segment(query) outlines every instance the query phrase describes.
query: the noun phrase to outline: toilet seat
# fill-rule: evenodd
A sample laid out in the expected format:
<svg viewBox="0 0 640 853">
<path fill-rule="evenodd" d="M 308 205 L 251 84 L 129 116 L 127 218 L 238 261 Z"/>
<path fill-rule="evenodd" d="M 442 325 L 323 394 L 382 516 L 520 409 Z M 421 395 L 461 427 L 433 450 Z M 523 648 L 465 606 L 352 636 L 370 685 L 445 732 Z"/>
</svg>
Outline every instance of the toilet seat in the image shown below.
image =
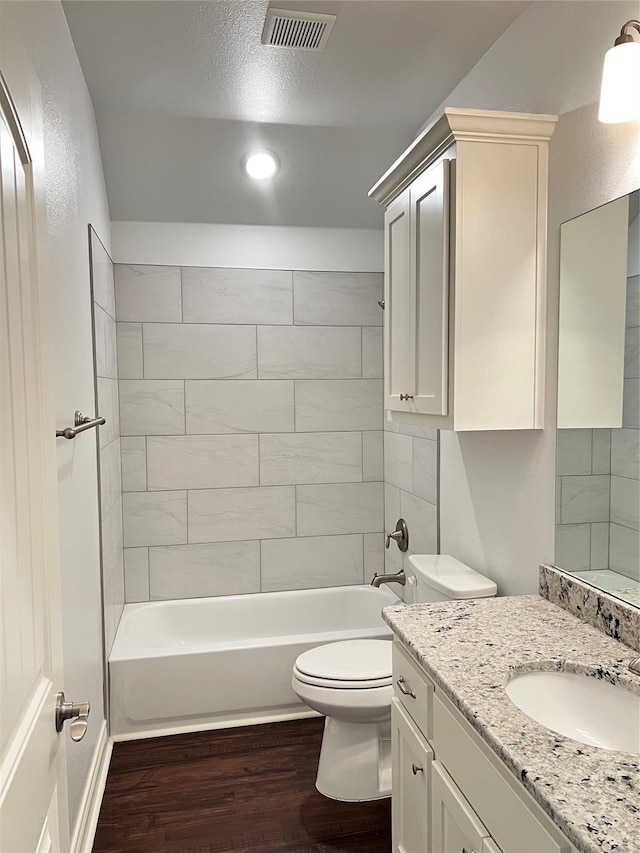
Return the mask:
<svg viewBox="0 0 640 853">
<path fill-rule="evenodd" d="M 314 648 L 300 655 L 294 665 L 294 677 L 306 684 L 337 689 L 371 689 L 388 686 L 392 683 L 391 640 L 354 640 L 343 641 Z"/>
</svg>

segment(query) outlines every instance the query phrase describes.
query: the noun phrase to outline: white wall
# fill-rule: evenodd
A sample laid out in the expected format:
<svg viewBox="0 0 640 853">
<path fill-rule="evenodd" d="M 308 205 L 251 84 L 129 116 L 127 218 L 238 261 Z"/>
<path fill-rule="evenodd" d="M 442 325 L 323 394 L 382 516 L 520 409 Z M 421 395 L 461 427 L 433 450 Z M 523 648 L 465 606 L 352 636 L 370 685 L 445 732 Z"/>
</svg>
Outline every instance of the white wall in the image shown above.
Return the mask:
<svg viewBox="0 0 640 853">
<path fill-rule="evenodd" d="M 450 106 L 562 114 L 550 146 L 550 193 L 549 210 L 546 423 L 543 432 L 458 434 L 441 432 L 441 549 L 487 573 L 498 583 L 501 595 L 536 592 L 538 563 L 554 561 L 554 529 L 555 411 L 559 249 L 559 224 L 638 187 L 640 176 L 640 141 L 637 123 L 612 126 L 599 124 L 596 117 L 602 59 L 625 20 L 638 16 L 638 4 L 625 2 L 533 2 L 445 101 Z"/>
<path fill-rule="evenodd" d="M 383 231 L 373 229 L 321 228 L 148 222 L 112 222 L 112 256 L 115 263 L 242 268 L 356 272 L 378 272 L 383 270 Z"/>
<path fill-rule="evenodd" d="M 110 224 L 93 110 L 60 2 L 2 2 L 2 26 L 15 28 L 15 39 L 22 39 L 43 85 L 45 136 L 46 192 L 55 352 L 56 400 L 56 420 L 59 428 L 70 424 L 75 408 L 85 413 L 94 413 L 94 397 L 87 226 L 92 222 L 104 242 L 109 246 Z M 58 440 L 60 533 L 64 636 L 65 676 L 64 690 L 69 700 L 91 702 L 90 727 L 82 742 L 68 744 L 69 809 L 72 835 L 104 717 L 98 531 L 96 436 L 90 432 L 73 441 Z"/>
</svg>

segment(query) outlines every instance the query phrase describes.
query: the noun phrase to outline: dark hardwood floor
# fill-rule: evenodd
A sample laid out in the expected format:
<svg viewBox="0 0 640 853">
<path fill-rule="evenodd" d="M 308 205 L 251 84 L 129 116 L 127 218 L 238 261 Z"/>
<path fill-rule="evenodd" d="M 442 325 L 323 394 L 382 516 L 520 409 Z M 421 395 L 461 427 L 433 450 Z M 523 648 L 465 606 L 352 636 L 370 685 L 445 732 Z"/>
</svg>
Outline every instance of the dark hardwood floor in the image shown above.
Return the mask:
<svg viewBox="0 0 640 853">
<path fill-rule="evenodd" d="M 353 804 L 332 801 L 317 793 L 314 784 L 324 720 L 309 719 L 127 742 L 115 744 L 93 849 L 94 853 L 258 853 L 390 853 L 390 800 Z"/>
</svg>

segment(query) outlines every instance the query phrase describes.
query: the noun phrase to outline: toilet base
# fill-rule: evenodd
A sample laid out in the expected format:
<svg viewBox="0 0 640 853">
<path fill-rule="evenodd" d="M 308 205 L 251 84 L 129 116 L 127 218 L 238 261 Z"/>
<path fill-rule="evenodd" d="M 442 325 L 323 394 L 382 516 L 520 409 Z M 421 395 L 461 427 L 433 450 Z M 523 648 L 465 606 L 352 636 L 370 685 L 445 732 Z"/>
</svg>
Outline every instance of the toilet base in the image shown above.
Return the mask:
<svg viewBox="0 0 640 853">
<path fill-rule="evenodd" d="M 391 730 L 390 719 L 375 723 L 349 722 L 326 716 L 316 782 L 316 789 L 327 798 L 349 802 L 371 801 L 391 796 Z"/>
</svg>

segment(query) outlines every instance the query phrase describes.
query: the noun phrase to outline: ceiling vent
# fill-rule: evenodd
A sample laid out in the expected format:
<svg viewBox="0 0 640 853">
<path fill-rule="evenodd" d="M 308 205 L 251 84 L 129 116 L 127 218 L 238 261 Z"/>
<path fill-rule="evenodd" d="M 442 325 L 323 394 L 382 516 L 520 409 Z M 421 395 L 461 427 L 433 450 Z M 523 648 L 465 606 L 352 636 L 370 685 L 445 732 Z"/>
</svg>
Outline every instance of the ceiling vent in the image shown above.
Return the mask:
<svg viewBox="0 0 640 853">
<path fill-rule="evenodd" d="M 262 44 L 306 50 L 323 50 L 336 19 L 336 15 L 332 15 L 268 8 L 262 36 Z"/>
</svg>

